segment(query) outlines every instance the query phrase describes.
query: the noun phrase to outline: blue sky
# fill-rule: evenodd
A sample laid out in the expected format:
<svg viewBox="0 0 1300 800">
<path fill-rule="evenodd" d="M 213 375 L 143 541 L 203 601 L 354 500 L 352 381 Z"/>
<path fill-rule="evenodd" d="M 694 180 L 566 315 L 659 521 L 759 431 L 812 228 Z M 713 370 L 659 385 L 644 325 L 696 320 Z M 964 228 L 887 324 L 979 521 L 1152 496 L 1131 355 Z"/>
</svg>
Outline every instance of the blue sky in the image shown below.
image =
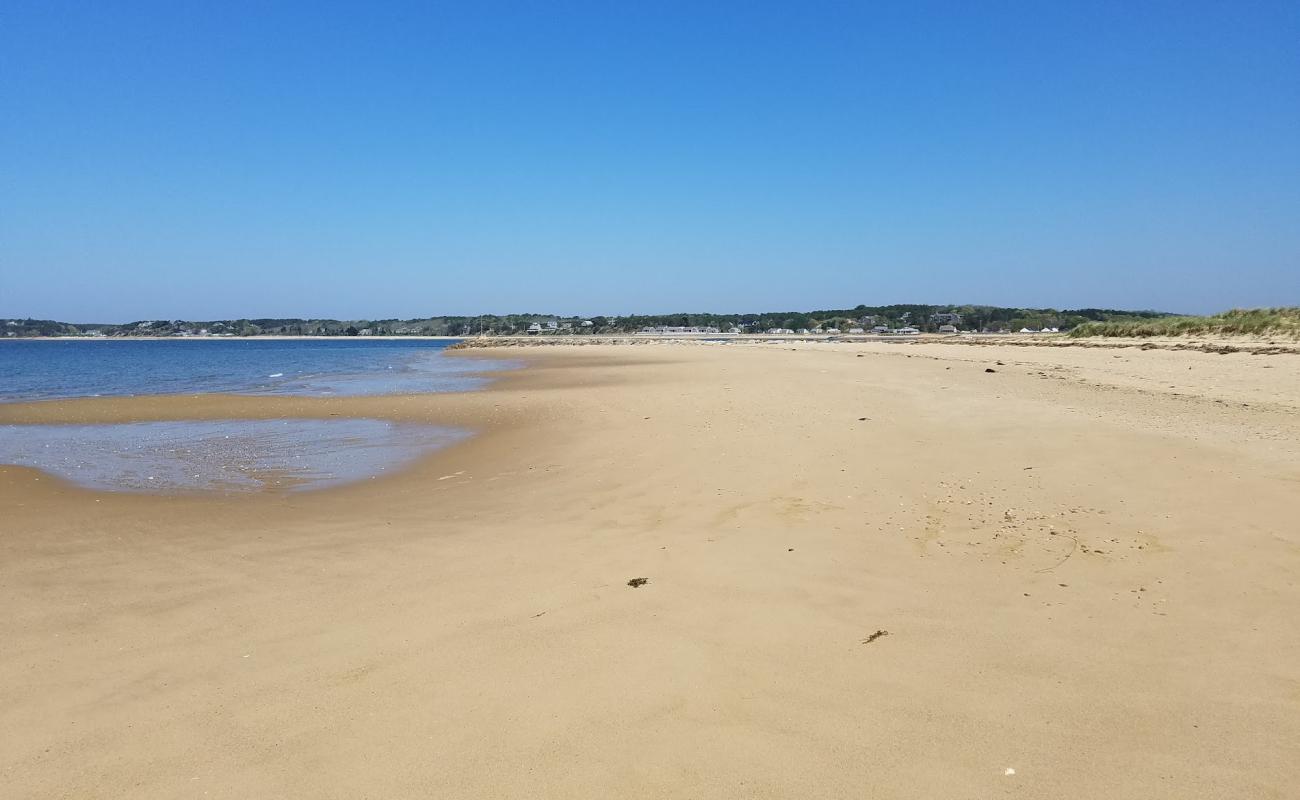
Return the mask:
<svg viewBox="0 0 1300 800">
<path fill-rule="evenodd" d="M 0 314 L 93 321 L 244 316 L 378 317 L 516 311 L 610 313 L 841 307 L 898 302 L 974 302 L 1004 305 L 1142 307 L 1201 312 L 1241 305 L 1300 304 L 1300 5 L 1294 2 L 746 3 L 73 3 L 8 0 L 0 10 Z"/>
</svg>

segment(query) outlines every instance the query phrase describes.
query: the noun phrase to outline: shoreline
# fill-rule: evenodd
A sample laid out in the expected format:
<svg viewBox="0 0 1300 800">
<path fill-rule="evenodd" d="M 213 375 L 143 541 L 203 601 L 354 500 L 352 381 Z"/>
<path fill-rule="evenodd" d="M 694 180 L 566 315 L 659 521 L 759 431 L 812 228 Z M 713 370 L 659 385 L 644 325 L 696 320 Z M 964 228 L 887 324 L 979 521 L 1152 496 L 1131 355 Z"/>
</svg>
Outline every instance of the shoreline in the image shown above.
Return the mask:
<svg viewBox="0 0 1300 800">
<path fill-rule="evenodd" d="M 887 344 L 897 346 L 948 344 L 983 347 L 1018 347 L 1124 349 L 1195 351 L 1219 354 L 1244 353 L 1252 355 L 1300 354 L 1300 342 L 1286 337 L 1258 337 L 1236 336 L 1208 337 L 1157 337 L 1135 338 L 1108 337 L 1072 338 L 1064 334 L 926 334 L 907 336 L 863 336 L 841 335 L 817 336 L 755 334 L 720 338 L 716 335 L 644 336 L 630 334 L 622 336 L 595 335 L 588 337 L 534 337 L 510 336 L 464 339 L 450 349 L 487 349 L 498 347 L 679 344 L 756 345 L 772 344 L 813 343 L 837 345 Z"/>
<path fill-rule="evenodd" d="M 310 396 L 228 393 L 190 393 L 81 397 L 0 402 L 0 425 L 66 425 L 121 424 L 167 421 L 230 421 L 291 419 L 370 419 L 462 429 L 471 434 L 465 439 L 438 448 L 382 477 L 387 481 L 414 469 L 429 467 L 448 451 L 457 450 L 460 455 L 485 433 L 493 414 L 484 410 L 475 396 L 495 390 L 510 391 L 509 379 L 526 370 L 525 364 L 520 369 L 466 373 L 489 379 L 486 384 L 476 389 L 407 394 L 314 397 Z M 286 493 L 269 487 L 260 491 L 231 493 L 190 491 L 130 494 L 144 498 L 180 497 L 217 503 L 247 504 L 263 497 L 280 497 Z M 35 468 L 0 464 L 0 483 L 7 474 L 32 474 L 36 480 L 58 485 L 62 491 L 114 496 L 128 493 L 86 488 Z M 344 484 L 310 490 L 310 497 L 343 491 L 367 481 L 350 481 Z M 494 354 L 476 354 L 476 358 L 498 360 Z M 6 496 L 0 491 L 0 505 Z"/>
<path fill-rule="evenodd" d="M 343 336 L 331 335 L 267 335 L 250 336 L 58 336 L 4 337 L 0 341 L 28 342 L 32 341 L 54 342 L 63 341 L 231 341 L 286 340 L 367 341 L 372 340 L 387 341 L 396 340 L 400 341 L 409 340 L 454 341 L 467 338 L 463 336 L 389 335 Z"/>
<path fill-rule="evenodd" d="M 388 336 L 307 336 L 263 335 L 247 337 L 104 337 L 76 336 L 5 338 L 0 341 L 28 342 L 87 341 L 356 341 L 453 341 L 452 349 L 480 349 L 506 347 L 620 345 L 672 344 L 749 344 L 811 342 L 834 344 L 882 343 L 896 345 L 908 345 L 940 343 L 984 347 L 1025 347 L 1186 350 L 1220 354 L 1242 353 L 1256 355 L 1300 355 L 1300 342 L 1291 336 L 1252 336 L 1116 337 L 1102 336 L 1074 338 L 1062 333 L 1034 334 L 1010 333 L 1000 334 L 963 332 L 958 334 L 870 335 L 833 334 L 823 335 L 776 334 L 682 334 L 670 335 L 614 334 L 459 336 L 392 335 Z"/>
<path fill-rule="evenodd" d="M 1292 526 L 1300 466 L 1300 362 L 1188 351 L 794 343 L 787 346 L 547 347 L 458 352 L 527 362 L 476 392 L 341 398 L 243 397 L 96 398 L 0 408 L 0 421 L 358 415 L 467 425 L 477 434 L 384 479 L 308 493 L 264 492 L 234 498 L 108 494 L 64 487 L 32 471 L 1 467 L 0 603 L 7 658 L 0 661 L 0 774 L 19 794 L 172 797 L 199 789 L 229 796 L 415 795 L 502 796 L 810 797 L 999 795 L 1094 797 L 1282 796 L 1298 776 L 1286 747 L 1300 732 L 1300 660 L 1294 619 L 1300 551 Z"/>
</svg>

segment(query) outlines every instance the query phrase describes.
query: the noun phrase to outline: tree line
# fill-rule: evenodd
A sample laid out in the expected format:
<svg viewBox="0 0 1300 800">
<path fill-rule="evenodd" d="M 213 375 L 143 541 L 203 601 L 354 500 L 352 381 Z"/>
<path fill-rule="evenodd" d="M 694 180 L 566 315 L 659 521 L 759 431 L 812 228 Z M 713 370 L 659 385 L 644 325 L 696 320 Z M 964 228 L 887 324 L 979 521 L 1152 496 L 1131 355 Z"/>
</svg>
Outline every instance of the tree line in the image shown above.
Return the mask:
<svg viewBox="0 0 1300 800">
<path fill-rule="evenodd" d="M 77 323 L 31 319 L 0 319 L 0 336 L 12 338 L 75 336 L 139 337 L 146 336 L 395 336 L 412 335 L 435 336 L 507 335 L 528 333 L 531 328 L 547 334 L 604 334 L 636 332 L 648 327 L 693 327 L 760 332 L 776 328 L 798 330 L 870 328 L 881 325 L 893 328 L 911 326 L 923 331 L 937 331 L 941 325 L 954 323 L 961 330 L 988 331 L 1053 328 L 1067 330 L 1089 322 L 1122 322 L 1148 320 L 1171 316 L 1164 312 L 1086 308 L 1066 310 L 969 305 L 896 304 L 880 306 L 857 305 L 853 308 L 732 314 L 701 312 L 582 317 L 528 313 L 524 314 L 465 316 L 435 316 L 411 319 L 362 319 L 354 320 L 279 318 L 208 320 L 141 320 L 123 324 Z"/>
</svg>

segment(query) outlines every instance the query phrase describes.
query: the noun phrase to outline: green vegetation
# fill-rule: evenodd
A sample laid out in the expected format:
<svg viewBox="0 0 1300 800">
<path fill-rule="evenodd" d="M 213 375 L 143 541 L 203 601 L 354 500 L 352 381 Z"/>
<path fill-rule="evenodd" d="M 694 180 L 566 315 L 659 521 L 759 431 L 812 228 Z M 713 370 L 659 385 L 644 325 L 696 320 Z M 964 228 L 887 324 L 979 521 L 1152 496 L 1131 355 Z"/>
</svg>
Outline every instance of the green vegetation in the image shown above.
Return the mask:
<svg viewBox="0 0 1300 800">
<path fill-rule="evenodd" d="M 1036 331 L 1045 328 L 1067 329 L 1090 321 L 1151 319 L 1169 315 L 1162 312 L 1099 309 L 1055 310 L 972 305 L 940 305 L 896 304 L 885 306 L 860 305 L 847 309 L 775 312 L 736 315 L 701 313 L 624 317 L 619 320 L 619 329 L 633 331 L 655 326 L 685 326 L 716 327 L 724 331 L 734 326 L 746 331 L 759 332 L 774 328 L 793 329 L 836 328 L 844 332 L 857 326 L 868 330 L 878 325 L 894 328 L 910 325 L 922 331 L 936 332 L 945 321 L 940 315 L 957 315 L 955 325 L 963 331 L 1015 332 L 1027 327 Z"/>
<path fill-rule="evenodd" d="M 12 338 L 17 337 L 27 338 L 36 337 L 72 336 L 82 335 L 85 331 L 74 325 L 50 320 L 28 319 L 0 319 L 0 337 Z"/>
<path fill-rule="evenodd" d="M 1070 330 L 1070 337 L 1173 337 L 1191 335 L 1268 335 L 1300 338 L 1300 306 L 1283 308 L 1237 309 L 1210 316 L 1168 316 L 1154 319 L 1097 321 L 1085 323 Z"/>
<path fill-rule="evenodd" d="M 937 332 L 942 324 L 953 324 L 965 331 L 1009 332 L 1053 328 L 1065 330 L 1088 323 L 1151 322 L 1170 317 L 1162 312 L 1101 309 L 1058 310 L 969 305 L 896 304 L 810 311 L 786 311 L 740 314 L 690 313 L 647 315 L 577 317 L 529 313 L 508 315 L 442 316 L 414 319 L 355 320 L 270 318 L 199 321 L 175 320 L 144 320 L 121 324 L 73 324 L 48 320 L 0 319 L 0 337 L 18 338 L 72 336 L 135 337 L 177 337 L 200 336 L 243 337 L 266 335 L 293 336 L 453 336 L 526 334 L 535 325 L 543 335 L 613 334 L 635 332 L 648 327 L 696 327 L 759 333 L 774 329 L 837 329 L 843 332 L 856 328 L 912 326 L 922 331 Z"/>
</svg>

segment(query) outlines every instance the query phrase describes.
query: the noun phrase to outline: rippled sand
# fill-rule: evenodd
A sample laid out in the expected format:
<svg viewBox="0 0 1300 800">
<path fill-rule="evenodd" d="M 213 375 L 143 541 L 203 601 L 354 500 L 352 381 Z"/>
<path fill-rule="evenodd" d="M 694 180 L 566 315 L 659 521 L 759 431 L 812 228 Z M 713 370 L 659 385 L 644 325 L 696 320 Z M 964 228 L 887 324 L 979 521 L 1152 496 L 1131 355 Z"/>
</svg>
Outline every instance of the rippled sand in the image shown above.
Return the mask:
<svg viewBox="0 0 1300 800">
<path fill-rule="evenodd" d="M 31 469 L 0 467 L 0 793 L 16 797 L 518 797 L 843 798 L 848 797 L 1287 798 L 1300 780 L 1300 580 L 1300 357 L 1128 349 L 786 344 L 555 348 L 507 352 L 531 365 L 480 393 L 333 399 L 278 397 L 130 398 L 0 407 L 0 424 L 342 417 L 454 426 L 478 432 L 392 476 L 319 491 L 165 496 L 84 491 Z"/>
</svg>

